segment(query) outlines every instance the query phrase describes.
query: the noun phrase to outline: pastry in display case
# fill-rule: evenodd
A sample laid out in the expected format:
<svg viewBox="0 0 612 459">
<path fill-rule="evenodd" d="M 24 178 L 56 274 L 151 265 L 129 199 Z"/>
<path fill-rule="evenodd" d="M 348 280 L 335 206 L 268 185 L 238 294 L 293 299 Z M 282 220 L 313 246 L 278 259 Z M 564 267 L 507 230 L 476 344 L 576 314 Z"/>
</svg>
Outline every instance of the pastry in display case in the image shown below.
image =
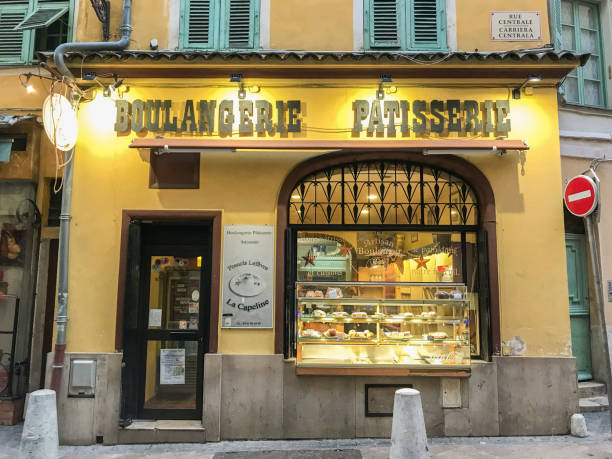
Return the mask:
<svg viewBox="0 0 612 459">
<path fill-rule="evenodd" d="M 466 285 L 457 283 L 296 282 L 296 323 L 297 362 L 299 366 L 318 366 L 369 365 L 373 366 L 402 365 L 418 367 L 436 365 L 464 367 L 470 365 L 469 298 Z"/>
</svg>

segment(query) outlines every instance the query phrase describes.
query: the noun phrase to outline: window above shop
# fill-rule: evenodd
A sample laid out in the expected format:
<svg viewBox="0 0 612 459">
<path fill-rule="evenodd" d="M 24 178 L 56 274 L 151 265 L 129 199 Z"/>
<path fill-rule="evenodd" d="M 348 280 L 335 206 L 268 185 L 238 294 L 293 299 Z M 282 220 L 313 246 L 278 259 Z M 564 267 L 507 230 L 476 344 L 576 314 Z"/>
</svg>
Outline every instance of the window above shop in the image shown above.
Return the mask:
<svg viewBox="0 0 612 459">
<path fill-rule="evenodd" d="M 260 4 L 259 0 L 182 0 L 181 9 L 180 44 L 181 48 L 186 49 L 221 50 L 231 50 L 254 49 L 259 47 L 259 12 Z"/>
<path fill-rule="evenodd" d="M 0 5 L 0 64 L 26 64 L 32 62 L 35 53 L 41 51 L 53 51 L 59 44 L 69 41 L 71 33 L 72 13 L 72 1 L 26 0 L 1 0 Z"/>
<path fill-rule="evenodd" d="M 364 45 L 366 49 L 413 50 L 439 50 L 446 49 L 445 0 L 364 0 Z"/>
<path fill-rule="evenodd" d="M 561 88 L 565 99 L 567 103 L 596 107 L 604 107 L 605 105 L 604 68 L 601 35 L 600 11 L 598 5 L 592 2 L 572 0 L 560 0 L 560 21 L 558 25 L 562 48 L 580 53 L 590 53 L 590 58 L 585 65 L 574 70 L 567 76 Z"/>
</svg>

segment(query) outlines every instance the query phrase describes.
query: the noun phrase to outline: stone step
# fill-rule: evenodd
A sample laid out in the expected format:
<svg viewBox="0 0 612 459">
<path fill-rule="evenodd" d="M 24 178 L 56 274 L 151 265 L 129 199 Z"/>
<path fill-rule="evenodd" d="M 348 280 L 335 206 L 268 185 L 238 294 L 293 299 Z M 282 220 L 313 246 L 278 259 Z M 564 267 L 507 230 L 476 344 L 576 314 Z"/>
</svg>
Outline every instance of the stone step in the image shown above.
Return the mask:
<svg viewBox="0 0 612 459">
<path fill-rule="evenodd" d="M 598 396 L 594 397 L 580 398 L 579 403 L 579 411 L 582 413 L 608 411 L 608 400 L 607 396 Z"/>
<path fill-rule="evenodd" d="M 164 443 L 202 443 L 206 441 L 206 432 L 200 421 L 178 420 L 160 420 L 156 421 L 135 421 L 125 428 L 119 429 L 118 442 L 120 444 Z"/>
<path fill-rule="evenodd" d="M 605 396 L 607 393 L 606 388 L 606 384 L 594 381 L 586 381 L 584 382 L 578 382 L 578 392 L 580 398 L 584 398 L 600 396 Z"/>
</svg>

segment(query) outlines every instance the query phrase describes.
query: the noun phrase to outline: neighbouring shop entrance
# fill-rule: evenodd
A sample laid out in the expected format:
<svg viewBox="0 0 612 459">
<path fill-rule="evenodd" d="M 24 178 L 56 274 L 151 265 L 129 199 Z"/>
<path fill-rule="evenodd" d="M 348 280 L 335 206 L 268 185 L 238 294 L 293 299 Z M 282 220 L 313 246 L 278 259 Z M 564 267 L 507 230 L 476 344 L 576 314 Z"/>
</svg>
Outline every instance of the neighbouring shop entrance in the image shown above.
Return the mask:
<svg viewBox="0 0 612 459">
<path fill-rule="evenodd" d="M 128 269 L 132 270 L 126 288 L 135 294 L 134 301 L 126 303 L 126 316 L 124 340 L 124 360 L 126 364 L 123 380 L 123 398 L 124 418 L 149 419 L 200 419 L 202 415 L 203 379 L 203 357 L 209 346 L 210 275 L 211 229 L 209 225 L 198 223 L 188 224 L 144 222 L 131 222 L 130 227 Z"/>
<path fill-rule="evenodd" d="M 585 236 L 581 234 L 575 234 L 565 233 L 566 248 L 569 306 L 572 348 L 572 352 L 576 360 L 579 381 L 592 379 L 590 336 L 590 323 L 586 250 L 585 243 Z"/>
</svg>

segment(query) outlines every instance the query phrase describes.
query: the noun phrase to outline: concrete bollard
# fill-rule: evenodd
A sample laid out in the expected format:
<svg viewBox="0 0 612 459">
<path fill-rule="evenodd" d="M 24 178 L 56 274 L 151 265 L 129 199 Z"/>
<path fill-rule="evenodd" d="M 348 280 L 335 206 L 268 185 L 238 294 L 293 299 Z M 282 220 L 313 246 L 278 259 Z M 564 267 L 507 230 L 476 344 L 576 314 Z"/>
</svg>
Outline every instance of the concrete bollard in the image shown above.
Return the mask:
<svg viewBox="0 0 612 459">
<path fill-rule="evenodd" d="M 21 440 L 19 454 L 19 459 L 57 459 L 59 454 L 58 427 L 57 421 L 56 394 L 53 390 L 44 389 L 38 390 L 30 394 Z"/>
<path fill-rule="evenodd" d="M 570 419 L 570 423 L 571 435 L 583 438 L 588 436 L 588 432 L 587 428 L 586 421 L 583 414 L 573 414 Z"/>
<path fill-rule="evenodd" d="M 430 455 L 428 449 L 425 425 L 421 401 L 420 392 L 414 389 L 404 388 L 396 391 L 394 400 L 391 442 L 390 459 L 429 459 Z"/>
</svg>

